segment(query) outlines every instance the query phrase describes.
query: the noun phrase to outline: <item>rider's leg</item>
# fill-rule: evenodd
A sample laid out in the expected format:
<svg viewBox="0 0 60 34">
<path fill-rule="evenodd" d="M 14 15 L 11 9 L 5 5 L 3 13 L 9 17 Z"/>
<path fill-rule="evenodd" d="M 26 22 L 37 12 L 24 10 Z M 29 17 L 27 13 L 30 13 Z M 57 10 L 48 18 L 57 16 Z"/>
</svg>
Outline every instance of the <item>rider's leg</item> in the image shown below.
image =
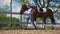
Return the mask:
<svg viewBox="0 0 60 34">
<path fill-rule="evenodd" d="M 32 23 L 35 28 L 36 30 L 37 28 L 36 24 L 35 24 L 33 19 L 33 15 L 31 15 L 30 18 Z"/>
</svg>

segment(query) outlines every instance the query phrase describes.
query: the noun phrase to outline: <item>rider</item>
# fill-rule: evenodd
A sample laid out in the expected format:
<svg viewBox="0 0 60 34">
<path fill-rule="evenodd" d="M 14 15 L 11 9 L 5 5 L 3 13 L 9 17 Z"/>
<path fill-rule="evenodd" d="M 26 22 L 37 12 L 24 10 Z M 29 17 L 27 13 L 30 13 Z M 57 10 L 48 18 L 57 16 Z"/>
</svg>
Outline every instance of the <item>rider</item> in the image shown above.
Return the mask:
<svg viewBox="0 0 60 34">
<path fill-rule="evenodd" d="M 37 6 L 38 11 L 43 12 L 43 8 L 42 10 L 43 7 L 41 3 L 41 0 L 36 0 L 34 1 L 36 6 Z"/>
</svg>

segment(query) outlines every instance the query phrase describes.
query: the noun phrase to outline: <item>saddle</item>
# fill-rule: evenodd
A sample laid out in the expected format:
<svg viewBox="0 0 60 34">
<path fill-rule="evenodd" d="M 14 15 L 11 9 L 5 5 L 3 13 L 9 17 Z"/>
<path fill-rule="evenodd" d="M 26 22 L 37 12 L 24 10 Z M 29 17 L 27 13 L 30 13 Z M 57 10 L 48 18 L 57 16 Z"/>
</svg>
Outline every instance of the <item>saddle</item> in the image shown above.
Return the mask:
<svg viewBox="0 0 60 34">
<path fill-rule="evenodd" d="M 43 13 L 47 12 L 46 11 L 46 8 L 37 8 L 38 12 Z"/>
<path fill-rule="evenodd" d="M 43 8 L 39 8 L 39 11 L 42 12 L 43 12 Z"/>
</svg>

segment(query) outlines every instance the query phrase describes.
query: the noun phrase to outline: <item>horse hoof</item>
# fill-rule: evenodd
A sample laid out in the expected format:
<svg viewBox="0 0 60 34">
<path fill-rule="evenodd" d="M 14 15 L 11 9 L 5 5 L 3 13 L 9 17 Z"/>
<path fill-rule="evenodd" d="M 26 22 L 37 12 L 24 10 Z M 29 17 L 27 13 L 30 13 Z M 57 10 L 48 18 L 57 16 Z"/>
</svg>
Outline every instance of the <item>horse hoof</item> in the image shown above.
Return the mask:
<svg viewBox="0 0 60 34">
<path fill-rule="evenodd" d="M 37 29 L 36 27 L 35 29 Z"/>
<path fill-rule="evenodd" d="M 27 30 L 27 28 L 24 29 Z"/>
<path fill-rule="evenodd" d="M 35 29 L 37 29 L 36 27 Z"/>
<path fill-rule="evenodd" d="M 45 28 L 41 28 L 41 30 L 45 30 Z"/>
<path fill-rule="evenodd" d="M 54 28 L 51 29 L 54 30 Z"/>
</svg>

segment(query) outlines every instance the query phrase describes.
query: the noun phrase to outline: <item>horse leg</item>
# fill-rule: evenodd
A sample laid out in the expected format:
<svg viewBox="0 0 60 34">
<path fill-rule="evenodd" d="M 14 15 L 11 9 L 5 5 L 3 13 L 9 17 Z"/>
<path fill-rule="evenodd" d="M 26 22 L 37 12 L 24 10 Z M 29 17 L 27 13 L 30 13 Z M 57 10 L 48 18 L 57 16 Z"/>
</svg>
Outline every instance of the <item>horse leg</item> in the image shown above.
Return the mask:
<svg viewBox="0 0 60 34">
<path fill-rule="evenodd" d="M 52 25 L 52 29 L 54 29 L 55 25 L 55 20 L 53 15 L 49 17 L 51 19 Z"/>
<path fill-rule="evenodd" d="M 46 18 L 43 19 L 43 23 L 42 26 L 44 30 L 46 27 Z"/>
<path fill-rule="evenodd" d="M 36 18 L 33 18 L 35 26 L 36 24 L 37 26 Z"/>
</svg>

